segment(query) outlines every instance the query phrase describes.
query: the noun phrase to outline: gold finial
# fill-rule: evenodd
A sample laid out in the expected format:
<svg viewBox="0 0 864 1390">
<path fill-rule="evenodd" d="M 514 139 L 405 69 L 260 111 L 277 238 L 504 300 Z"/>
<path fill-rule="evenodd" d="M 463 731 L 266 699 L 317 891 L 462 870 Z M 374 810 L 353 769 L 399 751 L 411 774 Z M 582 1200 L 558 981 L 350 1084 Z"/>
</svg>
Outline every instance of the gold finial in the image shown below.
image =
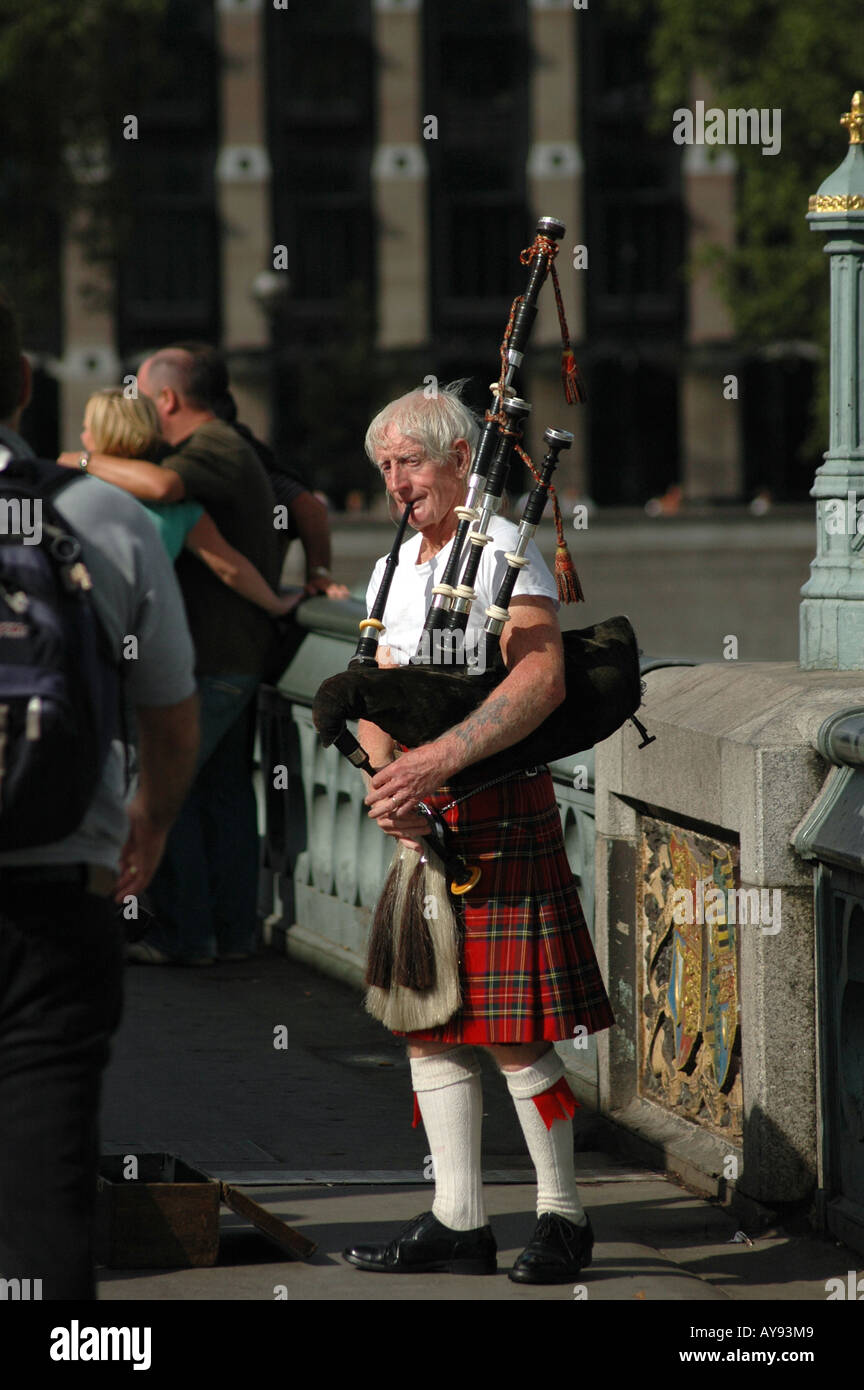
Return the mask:
<svg viewBox="0 0 864 1390">
<path fill-rule="evenodd" d="M 840 123 L 849 128 L 850 144 L 864 144 L 864 93 L 860 90 L 854 93 L 851 104 L 851 110 L 840 118 Z"/>
</svg>

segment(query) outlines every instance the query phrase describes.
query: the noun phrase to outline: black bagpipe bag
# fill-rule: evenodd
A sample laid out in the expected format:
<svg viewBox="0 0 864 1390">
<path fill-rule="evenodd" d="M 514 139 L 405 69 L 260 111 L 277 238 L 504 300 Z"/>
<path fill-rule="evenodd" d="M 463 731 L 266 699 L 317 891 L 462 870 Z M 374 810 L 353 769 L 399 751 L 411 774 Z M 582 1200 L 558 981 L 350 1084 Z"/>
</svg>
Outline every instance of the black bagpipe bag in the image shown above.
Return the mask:
<svg viewBox="0 0 864 1390">
<path fill-rule="evenodd" d="M 615 732 L 640 708 L 641 690 L 638 644 L 631 624 L 625 616 L 616 616 L 587 628 L 563 633 L 566 695 L 561 704 L 525 739 L 451 778 L 453 786 L 552 761 L 589 749 Z M 329 747 L 348 721 L 363 717 L 409 748 L 429 742 L 462 721 L 481 704 L 507 673 L 500 656 L 496 664 L 479 675 L 451 667 L 414 664 L 387 669 L 370 666 L 337 674 L 321 684 L 313 704 L 313 720 L 323 744 Z"/>
</svg>

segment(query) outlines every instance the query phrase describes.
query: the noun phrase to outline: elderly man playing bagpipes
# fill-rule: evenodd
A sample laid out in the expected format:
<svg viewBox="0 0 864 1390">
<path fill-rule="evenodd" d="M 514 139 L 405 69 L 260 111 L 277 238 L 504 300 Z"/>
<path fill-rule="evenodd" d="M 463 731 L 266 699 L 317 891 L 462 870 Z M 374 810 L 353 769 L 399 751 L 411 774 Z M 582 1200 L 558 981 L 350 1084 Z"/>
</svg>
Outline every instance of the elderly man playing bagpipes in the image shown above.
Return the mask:
<svg viewBox="0 0 864 1390">
<path fill-rule="evenodd" d="M 568 403 L 583 399 L 553 260 L 566 229 L 557 218 L 543 217 L 520 261 L 530 270 L 525 292 L 514 300 L 500 350 L 501 369 L 482 431 L 455 391 L 414 391 L 385 407 L 368 428 L 366 447 L 401 518 L 394 548 L 373 572 L 360 642 L 346 672 L 325 680 L 313 702 L 314 721 L 325 746 L 333 744 L 368 776 L 368 813 L 397 844 L 369 936 L 366 1007 L 375 1017 L 408 1040 L 417 1124 L 422 1116 L 434 1162 L 435 1204 L 388 1244 L 352 1246 L 343 1255 L 359 1269 L 381 1272 L 495 1273 L 496 1244 L 486 1218 L 481 1173 L 482 1100 L 477 1045 L 491 1053 L 505 1077 L 537 1174 L 537 1226 L 509 1277 L 523 1283 L 566 1283 L 590 1263 L 594 1238 L 574 1181 L 572 1118 L 576 1106 L 553 1043 L 608 1028 L 614 1021 L 567 860 L 548 762 L 591 747 L 631 719 L 646 743 L 652 741 L 634 714 L 641 701 L 638 648 L 631 625 L 620 616 L 562 637 L 556 617 L 557 601 L 583 597 L 564 540 L 557 502 L 556 584 L 533 541 L 560 451 L 573 441 L 567 430 L 546 429 L 547 452 L 539 474 L 518 444 L 530 408 L 513 387 L 546 277 L 553 280 L 562 338 L 562 376 Z M 514 448 L 531 468 L 536 481 L 518 527 L 497 516 Z M 408 524 L 418 533 L 401 547 Z M 347 726 L 357 718 L 359 743 Z"/>
<path fill-rule="evenodd" d="M 590 1263 L 593 1237 L 574 1179 L 572 1119 L 575 1104 L 553 1042 L 606 1028 L 614 1021 L 566 856 L 550 772 L 544 765 L 495 775 L 496 757 L 531 734 L 561 703 L 565 694 L 562 640 L 556 615 L 556 584 L 533 541 L 527 542 L 512 578 L 513 596 L 499 623 L 503 678 L 473 712 L 433 739 L 398 754 L 393 738 L 373 723 L 361 719 L 357 734 L 374 770 L 366 799 L 371 817 L 415 859 L 431 825 L 417 804 L 443 818 L 451 846 L 474 868 L 472 887 L 456 886 L 460 908 L 457 1007 L 444 1024 L 406 1031 L 417 1113 L 422 1116 L 434 1162 L 435 1196 L 432 1212 L 418 1217 L 391 1244 L 352 1247 L 344 1257 L 360 1269 L 391 1272 L 443 1270 L 480 1274 L 496 1272 L 496 1243 L 487 1221 L 481 1174 L 482 1093 L 476 1043 L 492 1054 L 507 1082 L 537 1175 L 537 1227 L 509 1276 L 519 1283 L 567 1282 Z M 366 445 L 392 500 L 418 533 L 402 550 L 384 610 L 378 664 L 385 667 L 409 662 L 423 635 L 423 619 L 454 540 L 478 432 L 474 418 L 455 394 L 445 389 L 430 399 L 418 390 L 387 406 L 370 425 Z M 470 608 L 462 646 L 469 656 L 481 649 L 486 609 L 493 604 L 517 540 L 516 526 L 494 517 L 485 524 L 492 543 L 481 547 L 475 583 L 478 601 Z M 384 568 L 380 560 L 370 584 L 370 608 Z M 471 769 L 483 762 L 483 773 L 472 780 Z M 529 408 L 513 401 L 513 416 Z"/>
</svg>

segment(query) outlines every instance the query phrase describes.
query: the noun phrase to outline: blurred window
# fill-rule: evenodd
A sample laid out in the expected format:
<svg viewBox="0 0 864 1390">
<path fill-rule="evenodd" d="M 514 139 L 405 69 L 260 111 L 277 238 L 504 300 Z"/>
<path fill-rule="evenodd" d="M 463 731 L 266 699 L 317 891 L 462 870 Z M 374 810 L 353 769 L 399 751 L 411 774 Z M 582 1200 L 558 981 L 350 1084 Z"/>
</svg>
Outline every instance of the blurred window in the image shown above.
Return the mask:
<svg viewBox="0 0 864 1390">
<path fill-rule="evenodd" d="M 589 269 L 584 273 L 586 332 L 584 360 L 590 405 L 588 424 L 589 490 L 597 502 L 607 505 L 639 505 L 677 481 L 680 467 L 679 384 L 685 317 L 685 228 L 681 187 L 681 151 L 668 134 L 651 132 L 651 75 L 648 58 L 654 19 L 650 3 L 636 16 L 600 6 L 575 37 L 580 71 L 584 222 L 580 238 L 588 247 Z"/>
<path fill-rule="evenodd" d="M 437 139 L 421 139 L 429 170 L 430 282 L 430 319 L 435 337 L 463 333 L 488 343 L 490 333 L 499 339 L 510 301 L 523 288 L 524 274 L 518 262 L 518 251 L 531 242 L 532 225 L 526 197 L 526 165 L 530 135 L 528 88 L 530 58 L 527 5 L 521 0 L 439 0 L 424 6 L 425 91 L 422 114 L 437 117 Z"/>
<path fill-rule="evenodd" d="M 220 327 L 219 229 L 216 202 L 215 170 L 219 135 L 218 85 L 219 57 L 216 46 L 214 6 L 195 0 L 168 0 L 162 63 L 157 81 L 138 111 L 138 140 L 118 138 L 114 152 L 122 183 L 123 199 L 118 286 L 118 344 L 123 355 L 185 337 L 218 342 Z"/>
<path fill-rule="evenodd" d="M 658 135 L 650 130 L 651 101 L 648 56 L 653 19 L 649 14 L 635 19 L 603 10 L 591 24 L 580 28 L 581 48 L 585 231 L 591 266 L 586 279 L 587 333 L 593 345 L 606 333 L 624 330 L 634 338 L 677 337 L 683 332 L 685 288 L 682 266 L 684 251 L 684 221 L 681 188 L 681 148 L 673 143 L 670 133 Z"/>
<path fill-rule="evenodd" d="M 265 23 L 269 149 L 273 175 L 273 245 L 286 247 L 290 294 L 291 331 L 294 338 L 340 332 L 349 306 L 359 301 L 374 304 L 374 254 L 370 173 L 374 135 L 374 77 L 370 0 L 317 0 L 312 4 L 293 4 L 286 10 L 267 9 Z"/>
</svg>

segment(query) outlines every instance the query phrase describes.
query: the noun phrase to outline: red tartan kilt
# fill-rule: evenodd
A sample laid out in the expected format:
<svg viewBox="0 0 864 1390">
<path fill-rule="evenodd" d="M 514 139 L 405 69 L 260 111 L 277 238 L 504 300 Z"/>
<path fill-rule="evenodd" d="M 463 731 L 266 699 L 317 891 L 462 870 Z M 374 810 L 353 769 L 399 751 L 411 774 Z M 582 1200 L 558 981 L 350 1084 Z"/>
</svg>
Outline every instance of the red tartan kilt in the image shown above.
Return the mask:
<svg viewBox="0 0 864 1390">
<path fill-rule="evenodd" d="M 614 1020 L 567 857 L 550 773 L 546 769 L 534 775 L 520 775 L 472 795 L 444 813 L 458 851 L 467 863 L 481 865 L 481 878 L 474 889 L 458 900 L 465 928 L 460 960 L 463 1007 L 443 1026 L 407 1034 L 409 1039 L 462 1043 L 518 1043 L 572 1039 L 579 1024 L 592 1033 L 612 1026 Z M 453 798 L 445 791 L 429 800 L 440 810 Z"/>
</svg>

